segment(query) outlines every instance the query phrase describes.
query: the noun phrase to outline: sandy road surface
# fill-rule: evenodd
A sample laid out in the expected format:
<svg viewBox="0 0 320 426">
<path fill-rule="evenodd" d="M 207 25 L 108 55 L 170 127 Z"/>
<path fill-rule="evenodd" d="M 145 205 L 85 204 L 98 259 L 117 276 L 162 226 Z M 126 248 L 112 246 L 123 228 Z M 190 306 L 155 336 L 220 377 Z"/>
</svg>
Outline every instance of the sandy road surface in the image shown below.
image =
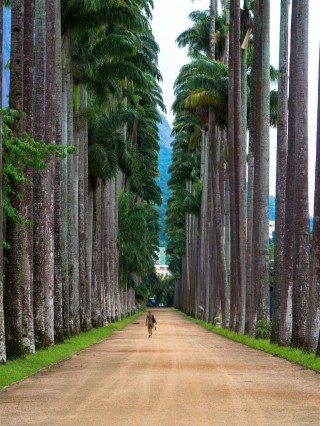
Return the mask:
<svg viewBox="0 0 320 426">
<path fill-rule="evenodd" d="M 151 425 L 155 426 L 260 425 L 320 425 L 320 375 L 280 359 L 246 347 L 215 335 L 188 321 L 176 313 L 166 309 L 154 311 L 159 325 L 152 339 L 148 339 L 143 317 L 106 340 L 55 366 L 9 388 L 0 394 L 0 425 L 81 425 L 136 426 Z"/>
</svg>

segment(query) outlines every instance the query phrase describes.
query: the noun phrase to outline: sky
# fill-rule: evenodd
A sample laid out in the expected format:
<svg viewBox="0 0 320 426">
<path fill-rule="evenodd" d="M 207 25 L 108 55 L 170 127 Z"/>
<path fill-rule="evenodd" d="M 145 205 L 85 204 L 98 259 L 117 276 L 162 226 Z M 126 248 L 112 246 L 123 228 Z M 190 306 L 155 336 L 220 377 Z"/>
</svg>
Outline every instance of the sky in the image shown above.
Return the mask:
<svg viewBox="0 0 320 426">
<path fill-rule="evenodd" d="M 181 67 L 188 62 L 187 49 L 179 49 L 175 41 L 178 35 L 191 26 L 192 22 L 188 19 L 188 15 L 194 10 L 203 10 L 209 8 L 209 0 L 154 0 L 154 6 L 152 26 L 155 38 L 160 47 L 159 62 L 159 68 L 163 78 L 162 88 L 163 92 L 163 98 L 167 108 L 166 118 L 171 126 L 173 119 L 171 108 L 174 98 L 173 85 Z M 320 14 L 320 0 L 309 0 L 309 211 L 312 216 L 313 210 L 314 176 L 317 115 L 317 98 L 320 32 L 319 18 Z M 271 11 L 270 16 L 270 42 L 271 46 L 270 59 L 271 64 L 278 68 L 278 45 L 280 14 L 280 0 L 270 0 Z M 276 130 L 270 129 L 270 194 L 275 196 L 276 156 Z"/>
</svg>

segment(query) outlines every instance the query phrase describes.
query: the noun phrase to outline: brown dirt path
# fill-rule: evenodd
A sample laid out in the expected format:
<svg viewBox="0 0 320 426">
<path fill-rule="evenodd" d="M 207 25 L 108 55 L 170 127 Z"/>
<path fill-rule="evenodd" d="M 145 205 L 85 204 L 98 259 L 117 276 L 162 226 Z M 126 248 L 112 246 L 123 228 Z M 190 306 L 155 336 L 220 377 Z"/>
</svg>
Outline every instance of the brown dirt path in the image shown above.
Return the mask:
<svg viewBox="0 0 320 426">
<path fill-rule="evenodd" d="M 0 425 L 51 425 L 156 426 L 218 426 L 309 425 L 320 425 L 320 375 L 316 373 L 275 357 L 233 342 L 211 333 L 187 320 L 171 310 L 154 310 L 159 326 L 152 339 L 147 338 L 144 315 L 134 323 L 115 333 L 108 339 L 55 366 L 0 392 Z"/>
</svg>

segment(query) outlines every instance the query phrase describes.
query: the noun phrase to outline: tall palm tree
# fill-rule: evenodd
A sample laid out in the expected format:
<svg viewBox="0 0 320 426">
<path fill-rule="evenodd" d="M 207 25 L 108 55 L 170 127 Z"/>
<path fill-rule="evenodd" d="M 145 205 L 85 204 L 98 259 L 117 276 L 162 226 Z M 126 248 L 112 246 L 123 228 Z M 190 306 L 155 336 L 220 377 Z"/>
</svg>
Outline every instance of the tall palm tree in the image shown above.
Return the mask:
<svg viewBox="0 0 320 426">
<path fill-rule="evenodd" d="M 66 213 L 66 200 L 63 204 L 63 200 L 67 197 L 63 197 L 63 184 L 62 171 L 68 159 L 65 158 L 55 162 L 55 170 L 54 189 L 55 193 L 54 204 L 54 288 L 54 336 L 55 342 L 63 342 L 65 337 L 63 322 L 63 315 L 64 311 L 63 306 L 63 289 L 66 285 L 67 277 L 67 230 L 63 227 L 67 227 Z M 55 53 L 56 59 L 55 63 L 56 69 L 56 114 L 55 141 L 58 146 L 64 142 L 67 146 L 67 141 L 63 141 L 62 126 L 63 109 L 62 108 L 62 52 L 61 27 L 61 1 L 57 0 L 56 5 L 56 32 L 55 36 L 56 44 Z"/>
<path fill-rule="evenodd" d="M 7 241 L 11 247 L 7 255 L 8 261 L 6 265 L 6 281 L 4 297 L 6 339 L 7 353 L 8 357 L 18 357 L 24 355 L 22 323 L 22 300 L 24 284 L 24 275 L 28 276 L 28 264 L 26 255 L 30 248 L 25 237 L 20 242 L 20 231 L 25 234 L 26 232 L 26 224 L 18 223 L 11 218 L 8 218 L 7 225 Z M 23 131 L 23 94 L 24 40 L 24 1 L 20 0 L 12 1 L 12 19 L 11 58 L 12 62 L 10 80 L 10 108 L 19 111 L 19 115 L 14 125 L 13 130 L 16 136 L 21 138 Z M 17 197 L 12 201 L 19 214 L 26 218 L 24 202 Z M 16 193 L 20 189 L 18 184 L 13 188 Z"/>
<path fill-rule="evenodd" d="M 233 83 L 234 123 L 234 136 L 233 140 L 234 148 L 234 164 L 230 166 L 234 168 L 234 174 L 235 182 L 234 190 L 235 194 L 236 240 L 236 256 L 235 263 L 237 266 L 237 271 L 238 275 L 237 279 L 238 287 L 237 293 L 236 328 L 239 332 L 244 332 L 245 320 L 245 294 L 246 290 L 245 251 L 246 234 L 245 221 L 245 195 L 242 137 L 241 90 L 241 73 L 240 50 L 239 42 L 240 36 L 240 2 L 234 0 L 234 13 L 233 32 L 230 30 L 230 36 L 234 37 L 233 52 Z"/>
<path fill-rule="evenodd" d="M 252 106 L 255 110 L 254 145 L 254 205 L 255 207 L 253 215 L 253 242 L 252 277 L 258 284 L 257 291 L 257 319 L 269 319 L 269 209 L 269 137 L 270 115 L 270 61 L 269 57 L 270 31 L 270 5 L 268 1 L 258 1 L 255 5 L 255 19 L 257 20 L 255 45 L 256 53 L 256 83 L 254 89 L 254 103 Z"/>
<path fill-rule="evenodd" d="M 24 129 L 31 137 L 33 134 L 33 94 L 34 90 L 33 83 L 34 55 L 34 5 L 32 2 L 29 7 L 25 7 L 24 20 L 24 59 L 23 104 L 23 110 L 25 114 L 24 125 Z M 23 303 L 23 331 L 25 351 L 30 354 L 35 351 L 32 299 L 33 265 L 33 231 L 32 226 L 28 226 L 21 235 L 20 238 L 20 245 L 25 245 L 29 248 L 25 251 L 25 270 Z M 33 179 L 33 171 L 31 167 L 25 167 L 24 172 L 30 183 L 29 187 L 23 189 L 24 197 L 23 201 L 26 211 L 26 216 L 32 220 L 33 216 L 33 189 L 32 185 Z"/>
<path fill-rule="evenodd" d="M 293 14 L 296 19 L 292 18 L 291 37 L 292 42 L 291 47 L 292 63 L 290 77 L 290 85 L 295 92 L 296 98 L 294 99 L 300 100 L 293 106 L 296 110 L 295 117 L 296 134 L 295 135 L 295 152 L 294 163 L 295 181 L 295 212 L 293 256 L 294 260 L 293 277 L 293 316 L 292 339 L 291 343 L 293 347 L 302 347 L 304 343 L 305 332 L 306 328 L 307 304 L 308 306 L 307 298 L 309 290 L 310 277 L 309 258 L 309 238 L 310 230 L 309 226 L 308 195 L 308 116 L 308 79 L 302 77 L 308 75 L 308 22 L 309 2 L 304 0 L 300 2 L 293 2 L 292 6 Z M 291 112 L 289 107 L 289 121 Z M 304 52 L 303 56 L 300 52 Z"/>
<path fill-rule="evenodd" d="M 288 99 L 288 32 L 289 10 L 289 0 L 281 0 L 281 7 L 280 29 L 279 52 L 279 69 L 278 92 L 277 149 L 277 171 L 276 194 L 276 221 L 274 267 L 275 272 L 274 287 L 273 293 L 274 297 L 271 339 L 272 342 L 278 342 L 281 317 L 281 297 L 283 281 L 284 263 L 283 264 L 284 252 L 285 228 L 285 196 L 287 149 Z"/>
<path fill-rule="evenodd" d="M 6 362 L 5 332 L 4 325 L 4 316 L 3 293 L 3 221 L 2 198 L 2 185 L 3 183 L 2 176 L 2 117 L 2 73 L 1 71 L 0 80 L 0 98 L 1 102 L 0 115 L 0 129 L 1 127 L 0 136 L 0 207 L 0 271 L 0 364 Z M 3 38 L 3 2 L 4 1 L 0 0 L 0 46 L 2 46 Z M 0 68 L 2 71 L 2 53 L 0 56 Z"/>
<path fill-rule="evenodd" d="M 33 290 L 36 347 L 45 347 L 53 343 L 54 339 L 53 297 L 54 287 L 54 269 L 53 200 L 53 159 L 51 159 L 46 172 L 34 172 L 34 285 Z M 55 56 L 55 40 L 49 34 L 55 34 L 55 5 L 51 1 L 45 6 L 41 1 L 35 1 L 35 82 L 34 125 L 34 136 L 38 139 L 45 139 L 46 143 L 54 144 L 55 107 L 54 102 Z M 50 33 L 46 31 L 50 28 Z"/>
<path fill-rule="evenodd" d="M 285 278 L 281 296 L 281 320 L 279 342 L 286 345 L 291 344 L 296 347 L 303 347 L 306 321 L 307 297 L 310 277 L 309 272 L 309 227 L 308 204 L 308 161 L 307 144 L 308 140 L 307 129 L 308 115 L 307 110 L 308 88 L 308 80 L 301 77 L 308 74 L 308 2 L 304 1 L 300 2 L 294 1 L 292 5 L 291 30 L 290 63 L 289 108 L 287 174 L 286 186 L 285 241 Z M 305 52 L 302 56 L 301 51 Z"/>
<path fill-rule="evenodd" d="M 315 175 L 314 215 L 312 247 L 312 252 L 311 273 L 310 288 L 308 300 L 308 310 L 306 328 L 306 334 L 304 344 L 304 350 L 308 352 L 315 352 L 317 348 L 319 340 L 320 324 L 320 276 L 319 265 L 320 247 L 319 243 L 320 219 L 320 144 L 320 66 L 319 68 L 318 91 L 317 140 L 316 162 Z"/>
</svg>

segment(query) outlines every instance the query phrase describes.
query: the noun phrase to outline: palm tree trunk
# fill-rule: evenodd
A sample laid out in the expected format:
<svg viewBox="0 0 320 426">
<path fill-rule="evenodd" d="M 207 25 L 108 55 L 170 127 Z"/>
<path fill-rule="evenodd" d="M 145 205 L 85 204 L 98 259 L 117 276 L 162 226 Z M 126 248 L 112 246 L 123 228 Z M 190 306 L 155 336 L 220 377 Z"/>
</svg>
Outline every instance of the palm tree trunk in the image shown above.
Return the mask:
<svg viewBox="0 0 320 426">
<path fill-rule="evenodd" d="M 87 258 L 86 262 L 87 266 L 87 284 L 89 287 L 88 293 L 89 293 L 88 303 L 90 304 L 90 315 L 91 327 L 92 325 L 92 314 L 91 310 L 92 306 L 92 276 L 93 254 L 93 189 L 92 180 L 88 174 L 88 200 L 87 213 L 88 211 L 87 218 L 87 243 L 86 254 Z"/>
<path fill-rule="evenodd" d="M 87 230 L 88 186 L 88 120 L 83 116 L 83 112 L 87 107 L 87 93 L 85 87 L 81 84 L 79 97 L 80 105 L 79 134 L 80 132 L 79 143 L 79 161 L 78 165 L 79 169 L 79 256 L 80 260 L 79 265 L 80 307 L 81 325 L 81 329 L 85 331 L 91 328 L 90 295 L 90 290 L 87 279 L 88 275 L 87 256 L 86 252 L 87 248 Z"/>
<path fill-rule="evenodd" d="M 240 49 L 239 43 L 240 37 L 240 0 L 235 0 L 234 33 L 234 105 L 234 132 L 235 166 L 235 175 L 236 209 L 237 231 L 237 251 L 238 249 L 237 257 L 239 276 L 238 298 L 237 321 L 236 327 L 238 332 L 243 333 L 245 322 L 245 305 L 246 283 L 245 255 L 246 235 L 245 200 L 245 187 L 243 157 L 242 128 L 241 93 L 241 72 Z"/>
<path fill-rule="evenodd" d="M 206 223 L 207 185 L 207 147 L 208 141 L 207 132 L 204 130 L 202 130 L 201 155 L 201 163 L 200 178 L 202 182 L 201 207 L 199 223 L 199 235 L 200 233 L 199 242 L 198 277 L 198 283 L 196 301 L 196 313 L 198 314 L 199 310 L 199 306 L 204 307 L 204 289 L 205 253 L 205 244 L 204 246 L 206 229 L 205 227 Z M 202 308 L 200 308 L 201 314 L 202 316 Z"/>
<path fill-rule="evenodd" d="M 53 216 L 54 212 L 53 203 L 53 184 L 54 160 L 51 158 L 44 172 L 34 171 L 34 297 L 34 309 L 36 346 L 42 348 L 52 344 L 54 340 L 54 317 L 53 302 L 54 280 L 54 244 Z M 35 1 L 35 90 L 34 119 L 34 135 L 36 139 L 44 139 L 47 144 L 53 144 L 55 136 L 54 132 L 55 128 L 55 42 L 51 35 L 55 33 L 55 4 L 52 0 L 45 5 L 40 0 Z"/>
<path fill-rule="evenodd" d="M 112 200 L 113 195 L 112 186 L 111 182 L 106 182 L 105 188 L 106 208 L 104 214 L 106 215 L 105 220 L 105 229 L 104 231 L 106 236 L 105 241 L 105 256 L 104 260 L 105 266 L 106 293 L 106 315 L 107 321 L 111 322 L 113 320 L 112 316 L 112 306 L 114 303 L 114 287 L 112 269 L 112 238 L 111 236 L 113 227 Z"/>
<path fill-rule="evenodd" d="M 63 309 L 63 289 L 67 258 L 66 253 L 66 245 L 63 224 L 62 187 L 62 168 L 64 163 L 66 163 L 66 159 L 56 159 L 55 166 L 55 177 L 54 181 L 55 185 L 54 222 L 54 312 L 54 338 L 56 343 L 64 342 Z M 61 11 L 61 0 L 56 0 L 56 33 L 55 37 L 56 41 L 56 130 L 56 145 L 64 144 L 66 147 L 67 143 L 66 138 L 63 138 L 62 125 L 64 110 L 62 106 L 63 102 L 62 91 L 62 53 L 61 24 L 60 9 Z"/>
<path fill-rule="evenodd" d="M 253 239 L 253 195 L 254 173 L 254 159 L 253 136 L 253 131 L 250 123 L 249 149 L 248 156 L 248 186 L 247 193 L 248 191 L 247 200 L 247 240 L 246 257 L 247 279 L 246 304 L 246 317 L 245 332 L 251 336 L 255 336 L 256 312 L 257 305 L 256 302 L 256 285 L 252 275 Z M 254 78 L 252 75 L 251 88 L 253 88 L 254 82 Z M 250 115 L 253 114 L 254 109 L 253 106 L 250 110 Z"/>
<path fill-rule="evenodd" d="M 23 109 L 25 114 L 24 125 L 24 129 L 31 137 L 33 134 L 33 95 L 34 91 L 33 82 L 34 58 L 34 3 L 32 3 L 25 8 L 24 15 L 24 59 L 23 104 Z M 22 305 L 23 315 L 22 321 L 23 333 L 23 340 L 26 353 L 33 353 L 35 349 L 34 326 L 32 292 L 33 294 L 33 230 L 31 226 L 24 229 L 20 237 L 21 245 L 25 244 L 29 247 L 26 253 L 25 266 L 25 276 L 24 280 Z M 24 167 L 24 173 L 31 184 L 27 188 L 23 188 L 26 216 L 32 221 L 33 215 L 33 170 L 28 167 Z M 25 238 L 25 242 L 21 241 Z"/>
<path fill-rule="evenodd" d="M 315 352 L 319 341 L 320 323 L 320 243 L 320 55 L 319 57 L 319 67 L 318 90 L 317 141 L 316 161 L 315 178 L 314 212 L 313 236 L 312 247 L 311 279 L 308 303 L 308 309 L 306 329 L 306 334 L 304 344 L 304 350 L 307 352 Z"/>
<path fill-rule="evenodd" d="M 280 35 L 279 50 L 279 68 L 278 91 L 278 111 L 277 134 L 277 169 L 276 192 L 276 212 L 275 235 L 274 258 L 274 273 L 273 308 L 271 342 L 276 343 L 279 341 L 279 331 L 281 319 L 281 298 L 283 281 L 284 265 L 285 218 L 286 169 L 286 165 L 288 148 L 288 48 L 288 30 L 289 4 L 289 0 L 281 0 L 281 7 Z"/>
<path fill-rule="evenodd" d="M 235 180 L 235 169 L 234 164 L 235 160 L 234 139 L 234 117 L 235 113 L 234 106 L 234 102 L 228 102 L 228 135 L 229 157 L 229 176 L 230 198 L 230 251 L 231 255 L 230 274 L 230 329 L 236 329 L 236 320 L 238 300 L 237 294 L 238 282 L 238 276 L 239 274 L 237 260 L 237 241 L 236 237 L 237 233 L 236 225 Z M 230 11 L 229 49 L 229 74 L 228 97 L 229 99 L 233 99 L 234 95 L 234 63 L 233 59 L 234 51 L 234 39 L 233 35 L 234 29 L 234 4 L 231 0 Z"/>
<path fill-rule="evenodd" d="M 257 33 L 256 31 L 255 49 L 257 49 L 257 65 L 255 91 L 256 98 L 255 101 L 255 124 L 254 135 L 255 141 L 254 164 L 254 200 L 253 223 L 253 273 L 252 278 L 258 283 L 257 290 L 257 319 L 269 319 L 269 155 L 270 91 L 269 31 L 270 7 L 269 1 L 260 1 L 256 5 Z"/>
<path fill-rule="evenodd" d="M 27 259 L 29 247 L 25 238 L 20 243 L 20 233 L 26 234 L 26 224 L 22 224 L 8 217 L 7 226 L 7 241 L 10 245 L 7 255 L 6 271 L 5 272 L 6 280 L 4 290 L 4 308 L 7 354 L 8 358 L 17 357 L 24 355 L 22 323 L 22 302 L 24 283 L 24 273 L 28 274 L 28 268 Z M 24 10 L 25 6 L 23 0 L 14 0 L 12 4 L 11 54 L 10 95 L 10 108 L 19 111 L 19 117 L 13 125 L 13 132 L 18 137 L 22 137 L 23 127 L 23 76 L 24 54 Z M 25 216 L 26 211 L 23 197 L 20 199 L 13 199 L 12 202 L 16 208 L 19 215 Z M 19 191 L 23 190 L 22 185 L 13 183 L 15 191 Z"/>
<path fill-rule="evenodd" d="M 63 335 L 67 340 L 70 336 L 70 326 L 69 315 L 70 311 L 69 294 L 68 255 L 68 157 L 56 163 L 60 168 L 60 180 L 56 169 L 57 185 L 57 196 L 60 196 L 60 220 L 56 222 L 57 230 L 60 234 L 61 258 L 58 259 L 61 264 L 62 298 Z M 62 125 L 62 144 L 66 146 L 69 145 L 69 127 L 70 123 L 68 111 L 69 88 L 72 80 L 70 58 L 70 31 L 66 30 L 62 37 L 62 101 L 61 105 Z M 58 209 L 59 203 L 56 199 L 56 206 Z"/>
<path fill-rule="evenodd" d="M 79 97 L 79 86 L 72 87 L 74 82 L 70 81 L 68 105 L 69 124 L 68 129 L 69 140 L 73 142 L 73 146 L 77 149 L 76 153 L 68 157 L 68 243 L 68 264 L 69 286 L 69 310 L 70 332 L 73 336 L 80 333 L 80 317 L 79 272 L 79 221 L 78 198 L 78 169 L 79 147 L 79 129 L 77 125 L 77 118 L 74 117 L 73 104 L 75 104 L 75 113 L 78 113 Z"/>
<path fill-rule="evenodd" d="M 97 328 L 100 324 L 100 316 L 101 308 L 100 297 L 100 293 L 102 277 L 102 273 L 101 268 L 102 264 L 101 253 L 102 249 L 101 244 L 101 219 L 102 211 L 101 198 L 102 184 L 100 180 L 96 179 L 93 182 L 93 238 L 92 261 L 92 287 L 91 291 L 92 297 L 91 301 L 92 319 L 92 326 Z"/>
<path fill-rule="evenodd" d="M 0 365 L 6 362 L 5 330 L 4 327 L 4 316 L 3 293 L 3 218 L 2 201 L 3 195 L 2 190 L 3 182 L 2 173 L 3 175 L 2 158 L 2 95 L 2 70 L 0 75 L 0 100 L 1 104 L 0 113 L 0 172 Z M 3 40 L 3 0 L 0 0 L 0 46 L 2 46 Z M 2 54 L 1 50 L 0 57 L 0 69 L 1 71 L 3 66 Z"/>
<path fill-rule="evenodd" d="M 105 233 L 105 219 L 106 203 L 105 190 L 105 186 L 103 183 L 101 193 L 101 228 L 100 232 L 101 238 L 101 285 L 99 290 L 100 306 L 100 322 L 99 326 L 103 325 L 106 319 L 106 277 L 105 264 L 104 260 L 106 255 L 106 247 L 105 242 L 106 238 Z"/>
<path fill-rule="evenodd" d="M 293 263 L 293 318 L 292 339 L 291 343 L 293 347 L 303 347 L 306 328 L 307 306 L 307 298 L 309 291 L 310 276 L 309 255 L 309 234 L 308 189 L 308 77 L 308 32 L 308 26 L 309 4 L 308 0 L 302 0 L 298 1 L 293 1 L 292 6 L 293 14 L 296 14 L 296 19 L 292 19 L 291 36 L 291 56 L 295 70 L 293 77 L 290 72 L 290 87 L 295 91 L 297 103 L 294 105 L 295 109 L 295 124 L 296 128 L 295 141 L 296 148 L 295 153 L 294 164 L 295 180 L 294 178 L 295 192 L 294 226 Z"/>
</svg>

